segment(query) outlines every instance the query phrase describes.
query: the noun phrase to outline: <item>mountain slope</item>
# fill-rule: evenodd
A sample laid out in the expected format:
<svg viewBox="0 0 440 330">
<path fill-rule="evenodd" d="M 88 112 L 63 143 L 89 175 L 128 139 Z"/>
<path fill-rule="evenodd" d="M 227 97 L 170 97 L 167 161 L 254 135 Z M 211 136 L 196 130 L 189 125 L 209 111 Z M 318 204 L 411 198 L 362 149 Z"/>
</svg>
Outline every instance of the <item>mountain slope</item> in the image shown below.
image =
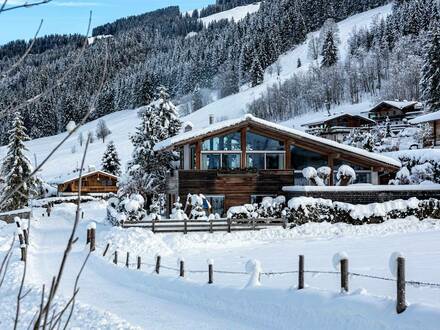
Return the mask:
<svg viewBox="0 0 440 330">
<path fill-rule="evenodd" d="M 248 5 L 236 7 L 232 9 L 211 15 L 200 19 L 203 23 L 206 26 L 213 22 L 222 20 L 224 19 L 233 20 L 236 22 L 241 20 L 247 16 L 248 14 L 252 14 L 259 10 L 260 6 L 260 2 Z"/>
<path fill-rule="evenodd" d="M 190 121 L 197 127 L 208 126 L 210 114 L 215 114 L 218 119 L 226 118 L 231 119 L 239 117 L 246 112 L 246 104 L 259 97 L 260 93 L 264 92 L 265 88 L 278 81 L 278 77 L 266 72 L 264 84 L 248 89 L 215 102 L 181 119 L 185 121 Z M 42 171 L 41 176 L 46 179 L 52 179 L 72 171 L 80 164 L 81 150 L 77 137 L 81 131 L 85 137 L 89 131 L 95 132 L 97 120 L 85 124 L 75 136 L 70 139 L 52 158 Z M 118 152 L 124 164 L 130 159 L 132 148 L 129 136 L 133 132 L 139 121 L 136 110 L 124 110 L 103 117 L 112 133 L 107 139 L 114 141 Z M 340 35 L 341 40 L 340 51 L 342 55 L 346 54 L 346 44 L 350 31 L 355 27 L 368 26 L 377 15 L 385 15 L 390 12 L 391 6 L 387 5 L 351 17 L 339 23 Z M 305 43 L 282 55 L 279 60 L 282 70 L 279 79 L 283 81 L 299 70 L 306 70 L 311 62 L 306 58 L 307 48 L 307 41 Z M 30 153 L 30 157 L 34 162 L 34 153 L 39 163 L 66 133 L 53 136 L 34 140 L 27 143 Z M 86 163 L 99 167 L 102 155 L 107 145 L 97 139 L 89 148 Z M 301 117 L 290 120 L 284 124 L 301 129 L 300 125 L 310 120 L 314 120 L 326 114 L 322 113 L 311 113 Z M 346 111 L 357 113 L 369 107 L 369 101 L 356 105 L 346 105 L 332 111 Z M 299 56 L 304 64 L 300 69 L 296 69 L 296 61 Z M 1 147 L 0 152 L 0 157 L 5 155 L 6 147 Z M 77 151 L 72 152 L 73 148 Z M 221 114 L 222 118 L 217 115 Z"/>
</svg>

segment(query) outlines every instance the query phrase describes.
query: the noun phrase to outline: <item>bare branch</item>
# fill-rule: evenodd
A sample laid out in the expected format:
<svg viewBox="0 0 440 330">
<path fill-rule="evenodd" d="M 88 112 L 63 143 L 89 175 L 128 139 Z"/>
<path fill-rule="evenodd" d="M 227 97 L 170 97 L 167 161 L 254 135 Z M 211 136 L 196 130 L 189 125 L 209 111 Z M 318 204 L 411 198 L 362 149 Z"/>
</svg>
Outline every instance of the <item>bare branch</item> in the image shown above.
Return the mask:
<svg viewBox="0 0 440 330">
<path fill-rule="evenodd" d="M 15 235 L 13 235 L 10 246 L 5 255 L 2 261 L 0 268 L 0 277 L 1 275 L 0 284 L 0 289 L 2 285 L 8 268 L 9 266 L 10 259 L 12 255 L 12 251 L 15 241 Z"/>
<path fill-rule="evenodd" d="M 42 0 L 37 2 L 29 3 L 27 1 L 24 3 L 20 5 L 17 5 L 5 8 L 8 0 L 4 0 L 4 1 L 1 7 L 0 8 L 0 13 L 14 10 L 22 8 L 28 8 L 37 6 L 41 5 L 46 4 L 52 1 L 53 0 Z"/>
<path fill-rule="evenodd" d="M 20 311 L 21 301 L 24 297 L 22 293 L 24 288 L 24 284 L 26 276 L 27 270 L 27 266 L 28 260 L 29 259 L 25 258 L 21 281 L 20 284 L 19 291 L 18 291 L 16 303 L 17 303 L 16 308 L 16 312 L 14 322 L 14 330 L 16 330 L 18 326 Z"/>
<path fill-rule="evenodd" d="M 19 58 L 17 62 L 12 65 L 6 72 L 2 73 L 1 78 L 5 78 L 6 77 L 23 62 L 28 55 L 32 49 L 43 24 L 43 18 L 40 22 L 40 23 L 37 30 L 31 43 L 28 47 L 23 55 Z"/>
</svg>

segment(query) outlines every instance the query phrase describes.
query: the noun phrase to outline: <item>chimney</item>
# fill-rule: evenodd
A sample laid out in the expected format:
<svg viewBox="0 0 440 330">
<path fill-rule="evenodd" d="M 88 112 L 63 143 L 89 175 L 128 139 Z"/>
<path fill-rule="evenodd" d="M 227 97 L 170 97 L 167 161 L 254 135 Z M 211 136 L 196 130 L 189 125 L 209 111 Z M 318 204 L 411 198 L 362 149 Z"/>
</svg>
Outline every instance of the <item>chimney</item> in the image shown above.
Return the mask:
<svg viewBox="0 0 440 330">
<path fill-rule="evenodd" d="M 215 124 L 214 123 L 215 118 L 214 114 L 210 114 L 209 117 L 209 125 Z"/>
</svg>

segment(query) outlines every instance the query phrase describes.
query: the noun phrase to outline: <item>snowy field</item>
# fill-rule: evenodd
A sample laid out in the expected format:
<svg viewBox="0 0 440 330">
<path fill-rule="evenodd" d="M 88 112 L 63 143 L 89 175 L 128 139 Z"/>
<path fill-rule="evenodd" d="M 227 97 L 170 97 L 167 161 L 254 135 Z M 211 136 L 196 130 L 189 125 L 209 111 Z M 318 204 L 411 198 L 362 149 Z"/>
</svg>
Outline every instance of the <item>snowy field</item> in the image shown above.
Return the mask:
<svg viewBox="0 0 440 330">
<path fill-rule="evenodd" d="M 273 229 L 256 232 L 201 234 L 170 234 L 156 235 L 141 229 L 124 229 L 110 227 L 104 222 L 106 202 L 91 202 L 83 205 L 85 216 L 78 230 L 79 241 L 72 252 L 61 288 L 62 299 L 71 295 L 75 274 L 86 254 L 85 235 L 87 226 L 92 220 L 97 222 L 97 250 L 90 259 L 79 285 L 78 307 L 72 325 L 80 328 L 109 329 L 147 328 L 186 329 L 309 329 L 313 328 L 328 329 L 437 329 L 440 316 L 440 288 L 407 287 L 408 310 L 398 316 L 395 312 L 395 282 L 354 277 L 350 277 L 350 294 L 340 294 L 338 275 L 306 275 L 306 290 L 295 291 L 296 274 L 261 276 L 261 287 L 246 287 L 249 280 L 249 274 L 214 274 L 214 285 L 207 285 L 207 273 L 192 273 L 191 270 L 207 270 L 207 258 L 214 259 L 214 269 L 243 273 L 248 259 L 259 259 L 264 273 L 297 270 L 297 256 L 304 253 L 306 270 L 333 271 L 332 258 L 335 253 L 345 251 L 349 256 L 351 272 L 392 278 L 388 264 L 390 254 L 398 250 L 406 256 L 407 280 L 439 283 L 440 253 L 437 247 L 440 236 L 440 222 L 432 220 L 420 221 L 416 219 L 392 220 L 379 225 L 357 226 L 342 224 L 308 224 L 291 230 Z M 58 264 L 72 223 L 75 209 L 73 203 L 55 206 L 51 218 L 41 217 L 42 209 L 34 209 L 38 221 L 32 222 L 29 255 L 29 276 L 25 285 L 34 289 L 24 302 L 22 329 L 26 327 L 38 305 L 41 283 L 49 283 Z M 8 328 L 19 278 L 19 251 L 16 247 L 11 269 L 1 293 L 0 328 Z M 184 257 L 187 271 L 185 279 L 179 279 L 175 270 L 162 269 L 160 276 L 151 274 L 156 252 L 162 256 L 162 264 L 171 268 L 177 267 L 177 258 Z M 5 253 L 10 235 L 15 225 L 0 224 L 0 255 Z M 124 268 L 126 251 L 131 253 L 131 263 L 135 263 L 135 257 L 142 256 L 142 271 Z M 112 253 L 118 249 L 120 266 L 112 265 Z M 105 258 L 101 256 L 107 242 L 111 243 L 110 251 Z"/>
<path fill-rule="evenodd" d="M 207 126 L 209 122 L 209 115 L 214 113 L 218 117 L 232 119 L 240 117 L 245 113 L 247 104 L 261 95 L 267 87 L 280 80 L 284 81 L 300 70 L 306 70 L 311 63 L 307 56 L 307 45 L 308 39 L 305 43 L 282 55 L 279 60 L 282 68 L 280 78 L 275 74 L 270 75 L 268 69 L 263 84 L 243 91 L 212 103 L 197 111 L 183 118 L 182 121 L 191 121 L 197 129 Z M 49 180 L 66 174 L 77 168 L 81 158 L 81 148 L 78 141 L 78 135 L 82 132 L 85 137 L 89 131 L 95 132 L 98 121 L 93 121 L 80 128 L 77 134 L 64 144 L 43 169 L 41 176 Z M 132 151 L 132 146 L 128 136 L 133 133 L 139 122 L 136 110 L 123 110 L 103 117 L 112 133 L 107 139 L 114 141 L 118 152 L 124 165 L 129 159 Z M 346 44 L 350 33 L 354 27 L 361 27 L 370 25 L 375 18 L 389 14 L 391 10 L 391 4 L 352 16 L 338 23 L 341 42 L 339 47 L 342 58 L 346 53 Z M 26 144 L 30 150 L 29 155 L 34 164 L 35 157 L 37 163 L 41 162 L 49 152 L 67 133 L 57 135 L 34 140 Z M 99 167 L 106 145 L 97 140 L 89 147 L 86 163 Z M 304 129 L 301 125 L 307 122 L 319 119 L 326 115 L 326 110 L 318 113 L 313 112 L 300 117 L 294 118 L 282 124 L 293 128 Z M 355 105 L 348 104 L 332 109 L 332 113 L 345 111 L 356 114 L 368 109 L 372 105 L 372 100 L 366 100 L 362 103 Z M 297 58 L 301 58 L 303 65 L 299 70 L 296 66 Z M 6 147 L 0 147 L 0 159 L 6 154 Z M 310 34 L 309 38 L 319 33 L 318 32 Z"/>
<path fill-rule="evenodd" d="M 224 19 L 233 20 L 237 22 L 245 18 L 249 14 L 254 13 L 258 11 L 260 7 L 260 2 L 243 6 L 239 6 L 229 10 L 220 12 L 200 19 L 206 27 L 213 22 L 222 20 Z"/>
</svg>

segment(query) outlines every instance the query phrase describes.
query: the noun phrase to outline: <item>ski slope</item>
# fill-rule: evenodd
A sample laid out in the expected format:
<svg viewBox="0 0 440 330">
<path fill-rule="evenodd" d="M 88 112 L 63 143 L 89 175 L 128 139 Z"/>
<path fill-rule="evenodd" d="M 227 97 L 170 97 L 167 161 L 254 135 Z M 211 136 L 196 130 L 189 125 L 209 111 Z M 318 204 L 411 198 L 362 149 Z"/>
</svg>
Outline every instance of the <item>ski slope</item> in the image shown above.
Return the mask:
<svg viewBox="0 0 440 330">
<path fill-rule="evenodd" d="M 278 58 L 282 68 L 279 78 L 276 74 L 270 75 L 267 69 L 263 84 L 242 91 L 238 93 L 216 101 L 189 115 L 182 118 L 182 121 L 191 121 L 196 129 L 209 125 L 209 117 L 212 113 L 218 119 L 232 119 L 241 117 L 245 114 L 247 104 L 260 97 L 267 87 L 279 81 L 284 81 L 300 70 L 307 70 L 311 63 L 307 56 L 307 41 Z M 81 160 L 81 148 L 77 139 L 78 134 L 82 132 L 85 137 L 89 131 L 95 132 L 97 120 L 84 125 L 51 159 L 43 169 L 39 176 L 47 180 L 51 180 L 69 173 L 76 169 Z M 139 122 L 136 110 L 123 110 L 103 117 L 112 133 L 107 139 L 114 141 L 118 152 L 124 165 L 130 158 L 133 147 L 128 137 L 134 132 Z M 341 43 L 339 47 L 342 58 L 346 56 L 346 46 L 349 35 L 354 27 L 368 26 L 375 18 L 389 14 L 391 10 L 391 5 L 387 5 L 351 17 L 338 23 L 340 34 Z M 30 158 L 34 164 L 39 164 L 55 145 L 64 137 L 66 133 L 34 140 L 27 143 Z M 99 168 L 106 145 L 96 139 L 93 144 L 90 145 L 85 164 L 95 166 Z M 312 120 L 318 120 L 327 114 L 324 112 L 311 112 L 300 117 L 296 117 L 282 124 L 302 130 L 301 125 Z M 372 103 L 369 99 L 357 105 L 346 104 L 332 109 L 335 113 L 345 111 L 356 114 L 368 109 Z M 5 157 L 6 147 L 0 147 L 0 157 Z M 299 57 L 303 64 L 299 70 L 296 66 Z M 318 31 L 308 36 L 318 35 Z"/>
<path fill-rule="evenodd" d="M 200 19 L 206 27 L 212 22 L 219 21 L 225 19 L 229 20 L 233 20 L 237 22 L 245 18 L 248 14 L 252 14 L 258 11 L 260 7 L 260 1 L 249 5 L 241 6 L 225 11 L 214 14 Z"/>
<path fill-rule="evenodd" d="M 332 257 L 336 252 L 346 251 L 350 259 L 350 271 L 389 277 L 388 258 L 393 251 L 400 251 L 405 255 L 407 262 L 407 279 L 437 283 L 440 270 L 440 254 L 436 248 L 440 235 L 440 222 L 432 220 L 420 221 L 414 218 L 395 220 L 376 225 L 357 226 L 322 223 L 307 224 L 291 230 L 270 229 L 259 232 L 181 234 L 156 235 L 141 229 L 122 229 L 104 224 L 105 201 L 82 204 L 86 216 L 80 223 L 77 233 L 79 239 L 68 260 L 58 298 L 63 302 L 71 295 L 76 274 L 87 253 L 85 242 L 86 228 L 91 221 L 97 221 L 97 251 L 93 253 L 80 280 L 77 307 L 72 326 L 84 329 L 335 329 L 437 329 L 440 316 L 440 289 L 407 287 L 408 310 L 399 316 L 395 312 L 395 282 L 350 278 L 350 292 L 344 295 L 339 292 L 339 277 L 332 275 L 306 276 L 306 289 L 299 291 L 295 289 L 297 275 L 262 276 L 260 287 L 247 287 L 249 274 L 231 275 L 214 273 L 214 285 L 206 285 L 206 274 L 192 273 L 188 271 L 207 269 L 206 259 L 214 258 L 214 269 L 243 272 L 248 259 L 260 259 L 264 272 L 296 270 L 298 253 L 306 256 L 306 269 L 333 270 Z M 25 328 L 39 304 L 41 284 L 48 285 L 59 264 L 74 217 L 75 207 L 72 203 L 55 205 L 50 218 L 40 216 L 45 210 L 34 209 L 36 220 L 32 222 L 28 256 L 29 264 L 26 288 L 32 288 L 32 292 L 24 301 L 21 329 Z M 11 316 L 15 310 L 13 299 L 17 291 L 20 275 L 19 250 L 16 246 L 11 266 L 0 299 L 0 328 L 10 328 Z M 162 265 L 176 267 L 177 258 L 184 256 L 187 271 L 184 279 L 180 279 L 175 271 L 162 268 L 160 275 L 153 274 L 150 265 L 142 265 L 142 271 L 124 267 L 126 251 L 131 253 L 132 263 L 139 254 L 145 264 L 153 264 L 155 252 L 163 256 Z M 15 229 L 15 224 L 7 225 L 0 223 L 0 257 L 6 250 L 10 235 Z M 115 249 L 119 250 L 120 266 L 112 265 L 112 254 Z M 112 243 L 108 255 L 104 258 L 102 252 L 107 242 Z"/>
</svg>

